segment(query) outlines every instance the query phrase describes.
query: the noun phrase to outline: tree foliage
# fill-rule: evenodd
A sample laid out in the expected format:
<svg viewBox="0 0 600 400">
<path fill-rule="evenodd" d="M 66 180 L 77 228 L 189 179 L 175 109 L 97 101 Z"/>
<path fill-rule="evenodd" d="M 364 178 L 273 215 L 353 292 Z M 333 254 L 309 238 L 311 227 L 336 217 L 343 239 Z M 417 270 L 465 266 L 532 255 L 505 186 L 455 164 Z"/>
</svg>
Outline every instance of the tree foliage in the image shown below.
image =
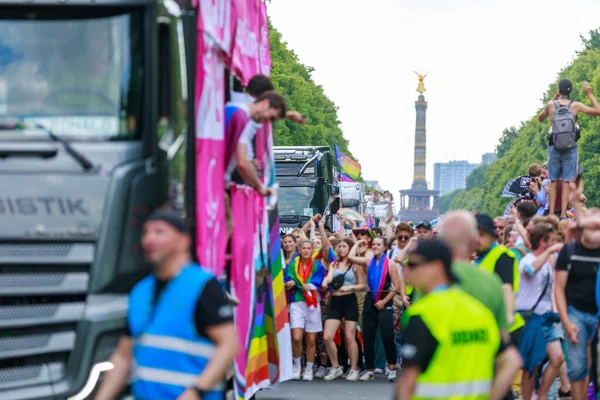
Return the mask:
<svg viewBox="0 0 600 400">
<path fill-rule="evenodd" d="M 443 214 L 447 212 L 450 208 L 451 203 L 454 198 L 462 191 L 462 189 L 458 189 L 441 196 L 440 196 L 438 204 L 440 212 L 441 213 Z"/>
<path fill-rule="evenodd" d="M 293 50 L 289 49 L 286 42 L 282 41 L 282 35 L 269 23 L 269 38 L 272 63 L 271 78 L 277 91 L 281 92 L 287 100 L 289 109 L 298 111 L 307 118 L 307 125 L 301 126 L 287 120 L 274 123 L 274 144 L 280 146 L 297 146 L 328 145 L 332 147 L 336 143 L 342 152 L 355 159 L 348 148 L 349 142 L 343 135 L 337 113 L 338 108 L 325 94 L 322 86 L 316 84 L 312 79 L 313 68 L 302 64 Z"/>
<path fill-rule="evenodd" d="M 522 124 L 516 134 L 510 128 L 504 131 L 498 147 L 503 153 L 498 155 L 497 160 L 484 172 L 483 187 L 473 186 L 454 195 L 450 205 L 451 209 L 461 208 L 480 211 L 493 215 L 500 215 L 510 200 L 501 196 L 503 188 L 508 181 L 518 176 L 527 174 L 529 163 L 544 163 L 547 159 L 547 137 L 551 121 L 540 123 L 537 118 L 541 107 L 530 120 Z M 573 62 L 559 73 L 556 81 L 550 85 L 543 99 L 544 107 L 556 91 L 559 79 L 569 78 L 573 84 L 572 99 L 591 106 L 591 103 L 582 90 L 583 81 L 587 81 L 592 87 L 596 97 L 600 99 L 600 31 L 591 31 L 589 39 L 583 39 L 582 48 Z M 586 184 L 585 189 L 589 205 L 595 206 L 600 204 L 600 118 L 580 114 L 578 120 L 583 133 L 579 144 L 579 159 L 585 170 L 584 177 Z"/>
<path fill-rule="evenodd" d="M 496 153 L 498 158 L 503 156 L 510 148 L 518 135 L 518 129 L 514 127 L 507 128 L 503 130 L 502 135 L 496 148 Z"/>
<path fill-rule="evenodd" d="M 489 165 L 481 165 L 472 171 L 466 179 L 466 189 L 469 190 L 476 188 L 480 188 L 484 186 L 485 182 L 485 172 L 489 169 Z"/>
</svg>

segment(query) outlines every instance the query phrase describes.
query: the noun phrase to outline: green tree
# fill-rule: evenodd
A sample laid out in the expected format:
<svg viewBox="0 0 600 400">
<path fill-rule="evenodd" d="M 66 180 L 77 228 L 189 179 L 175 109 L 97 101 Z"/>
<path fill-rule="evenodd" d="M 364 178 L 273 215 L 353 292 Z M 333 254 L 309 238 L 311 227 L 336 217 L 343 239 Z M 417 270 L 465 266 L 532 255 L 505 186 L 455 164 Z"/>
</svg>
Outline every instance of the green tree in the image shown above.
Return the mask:
<svg viewBox="0 0 600 400">
<path fill-rule="evenodd" d="M 514 127 L 507 128 L 503 130 L 502 135 L 496 148 L 497 158 L 502 157 L 510 148 L 518 135 L 518 130 Z"/>
<path fill-rule="evenodd" d="M 484 187 L 485 182 L 485 175 L 488 169 L 489 169 L 489 165 L 483 165 L 474 169 L 469 175 L 466 179 L 466 189 L 469 190 L 476 188 Z"/>
<path fill-rule="evenodd" d="M 348 148 L 349 142 L 343 135 L 337 113 L 338 109 L 335 105 L 325 94 L 322 86 L 316 84 L 312 79 L 313 68 L 302 64 L 293 50 L 288 48 L 281 35 L 269 22 L 269 38 L 272 63 L 271 78 L 277 91 L 281 92 L 287 100 L 289 109 L 300 111 L 307 119 L 307 123 L 304 127 L 286 120 L 274 123 L 274 145 L 284 146 L 328 145 L 332 147 L 336 143 L 342 152 L 356 160 Z"/>
<path fill-rule="evenodd" d="M 498 158 L 486 171 L 483 187 L 473 187 L 456 195 L 450 205 L 451 209 L 464 208 L 472 210 L 476 209 L 492 215 L 501 215 L 510 200 L 502 197 L 502 189 L 508 181 L 521 175 L 526 175 L 530 163 L 544 163 L 547 159 L 547 143 L 550 120 L 540 124 L 537 117 L 542 108 L 539 108 L 531 119 L 521 124 L 516 132 L 510 129 L 504 131 L 498 146 Z M 584 39 L 581 51 L 569 66 L 561 71 L 545 93 L 542 107 L 556 92 L 558 80 L 565 78 L 570 79 L 573 84 L 572 99 L 590 105 L 590 102 L 582 91 L 583 81 L 589 82 L 596 96 L 600 98 L 600 33 L 596 30 L 590 33 L 589 39 Z M 578 121 L 582 130 L 582 136 L 579 145 L 579 159 L 585 170 L 584 177 L 586 184 L 585 188 L 589 206 L 600 205 L 600 118 L 580 114 Z"/>
<path fill-rule="evenodd" d="M 440 197 L 438 203 L 439 209 L 441 214 L 442 213 L 443 214 L 450 210 L 451 203 L 456 196 L 460 194 L 460 193 L 465 190 L 461 189 L 458 189 L 441 196 Z"/>
</svg>

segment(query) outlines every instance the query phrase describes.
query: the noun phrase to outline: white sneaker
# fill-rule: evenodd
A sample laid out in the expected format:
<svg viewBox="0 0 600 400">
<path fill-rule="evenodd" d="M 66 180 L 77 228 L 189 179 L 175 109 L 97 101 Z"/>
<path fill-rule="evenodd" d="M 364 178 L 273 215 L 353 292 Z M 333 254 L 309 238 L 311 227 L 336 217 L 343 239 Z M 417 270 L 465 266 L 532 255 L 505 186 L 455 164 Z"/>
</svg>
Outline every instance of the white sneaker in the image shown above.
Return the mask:
<svg viewBox="0 0 600 400">
<path fill-rule="evenodd" d="M 384 372 L 385 371 L 379 368 L 375 368 L 372 372 L 375 374 L 383 374 Z"/>
<path fill-rule="evenodd" d="M 301 374 L 301 368 L 295 364 L 293 364 L 293 370 L 292 379 L 295 380 L 300 380 Z"/>
<path fill-rule="evenodd" d="M 314 372 L 314 377 L 320 379 L 324 378 L 328 373 L 329 371 L 329 369 L 323 366 L 319 366 L 315 373 Z"/>
<path fill-rule="evenodd" d="M 350 370 L 346 378 L 347 381 L 357 381 L 359 378 L 359 371 L 357 370 Z"/>
<path fill-rule="evenodd" d="M 358 380 L 363 381 L 369 381 L 374 380 L 374 372 L 372 371 L 368 371 L 368 370 L 364 372 L 363 373 Z"/>
<path fill-rule="evenodd" d="M 342 367 L 341 366 L 336 368 L 331 368 L 328 374 L 324 378 L 325 381 L 331 381 L 336 379 L 343 375 L 344 372 Z"/>
<path fill-rule="evenodd" d="M 312 381 L 314 377 L 313 370 L 311 369 L 305 369 L 303 374 L 302 379 L 305 381 Z"/>
<path fill-rule="evenodd" d="M 391 382 L 396 382 L 397 376 L 397 370 L 389 370 L 388 377 L 388 381 Z"/>
</svg>

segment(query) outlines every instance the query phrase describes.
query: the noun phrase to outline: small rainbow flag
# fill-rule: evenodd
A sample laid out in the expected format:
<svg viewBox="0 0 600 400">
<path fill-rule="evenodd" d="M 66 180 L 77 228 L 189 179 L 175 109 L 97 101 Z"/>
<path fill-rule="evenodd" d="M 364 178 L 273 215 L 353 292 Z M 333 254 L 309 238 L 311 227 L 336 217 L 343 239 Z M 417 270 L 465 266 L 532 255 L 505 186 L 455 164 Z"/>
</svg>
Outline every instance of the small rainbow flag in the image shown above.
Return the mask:
<svg viewBox="0 0 600 400">
<path fill-rule="evenodd" d="M 339 180 L 346 181 L 356 181 L 359 179 L 361 172 L 361 165 L 348 156 L 340 152 L 338 146 L 334 144 L 334 148 L 339 172 L 341 176 Z"/>
</svg>

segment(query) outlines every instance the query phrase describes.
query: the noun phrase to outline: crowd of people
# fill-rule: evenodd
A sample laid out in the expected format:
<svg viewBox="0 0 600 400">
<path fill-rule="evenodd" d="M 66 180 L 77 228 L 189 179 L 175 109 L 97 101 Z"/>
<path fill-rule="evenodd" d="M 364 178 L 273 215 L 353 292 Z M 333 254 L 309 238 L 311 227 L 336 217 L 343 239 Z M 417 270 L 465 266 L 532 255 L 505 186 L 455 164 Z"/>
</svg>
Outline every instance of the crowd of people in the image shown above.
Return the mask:
<svg viewBox="0 0 600 400">
<path fill-rule="evenodd" d="M 599 282 L 596 273 L 600 264 L 600 209 L 586 209 L 582 175 L 574 173 L 568 190 L 569 198 L 560 197 L 551 213 L 546 189 L 550 190 L 547 164 L 531 164 L 529 194 L 516 201 L 507 216 L 492 217 L 478 212 L 452 211 L 443 216 L 441 231 L 435 234 L 430 223 L 424 220 L 413 226 L 403 222 L 395 226 L 391 215 L 381 227 L 357 226 L 355 222 L 341 217 L 341 227 L 351 224 L 351 235 L 344 229 L 333 233 L 320 214 L 282 238 L 286 264 L 286 277 L 294 350 L 294 378 L 308 380 L 317 378 L 370 381 L 377 372 L 385 373 L 391 382 L 397 382 L 399 398 L 424 397 L 418 393 L 432 393 L 426 383 L 454 376 L 457 382 L 472 379 L 486 384 L 469 386 L 470 394 L 485 394 L 495 398 L 545 399 L 563 397 L 586 400 L 589 392 L 598 392 L 596 376 Z M 454 340 L 472 344 L 471 350 L 443 340 L 448 330 L 456 330 Z M 457 389 L 446 381 L 445 392 Z M 444 370 L 444 374 L 436 375 L 437 367 Z M 303 355 L 306 361 L 301 374 Z"/>
<path fill-rule="evenodd" d="M 487 381 L 486 385 L 471 388 L 477 393 L 493 393 L 503 399 L 518 370 L 522 369 L 508 396 L 519 395 L 526 399 L 547 399 L 552 389 L 554 397 L 587 398 L 589 381 L 595 386 L 595 346 L 598 309 L 596 303 L 596 278 L 600 257 L 600 210 L 584 208 L 583 182 L 570 185 L 570 202 L 578 218 L 563 219 L 539 210 L 542 205 L 526 199 L 516 203 L 508 217 L 493 217 L 475 212 L 453 211 L 444 216 L 441 232 L 435 235 L 429 222 L 423 221 L 412 226 L 405 223 L 394 226 L 393 218 L 388 218 L 384 229 L 359 226 L 342 218 L 342 226 L 351 223 L 353 232 L 347 236 L 345 229 L 333 233 L 319 214 L 305 225 L 284 236 L 282 244 L 286 262 L 286 278 L 294 351 L 294 379 L 311 380 L 316 378 L 370 381 L 377 372 L 385 373 L 391 382 L 398 382 L 399 398 L 408 398 L 418 392 L 424 375 L 435 381 L 436 368 L 457 370 L 457 380 L 463 380 L 478 371 L 488 371 L 478 381 Z M 463 337 L 455 332 L 458 340 L 474 343 L 471 355 L 448 352 L 448 359 L 441 357 L 443 347 L 452 345 L 443 341 L 444 332 L 462 326 Z M 545 167 L 532 166 L 530 171 L 544 175 Z M 467 332 L 486 332 L 479 341 Z M 306 361 L 302 374 L 302 356 Z M 483 350 L 494 350 L 487 355 Z"/>
</svg>

